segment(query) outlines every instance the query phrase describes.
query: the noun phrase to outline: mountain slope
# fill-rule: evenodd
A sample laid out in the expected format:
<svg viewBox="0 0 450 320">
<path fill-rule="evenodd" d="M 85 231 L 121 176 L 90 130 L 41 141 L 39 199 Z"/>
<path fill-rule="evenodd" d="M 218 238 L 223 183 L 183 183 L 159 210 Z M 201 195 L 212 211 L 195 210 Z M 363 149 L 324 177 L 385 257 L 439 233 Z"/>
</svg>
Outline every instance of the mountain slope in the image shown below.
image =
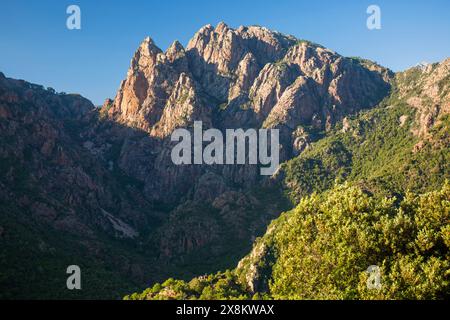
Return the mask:
<svg viewBox="0 0 450 320">
<path fill-rule="evenodd" d="M 78 95 L 58 94 L 52 90 L 20 80 L 9 79 L 0 74 L 0 258 L 0 297 L 5 298 L 29 298 L 120 297 L 127 289 L 138 288 L 144 274 L 151 273 L 151 269 L 146 267 L 148 259 L 140 256 L 129 242 L 139 238 L 139 233 L 150 227 L 148 221 L 157 221 L 148 214 L 150 204 L 138 197 L 131 186 L 126 188 L 108 166 L 92 155 L 89 144 L 84 144 L 79 135 L 89 128 L 95 114 L 94 106 L 87 100 Z M 74 264 L 82 268 L 85 288 L 82 293 L 65 289 L 66 271 L 67 267 Z"/>
<path fill-rule="evenodd" d="M 231 267 L 250 247 L 253 239 L 262 234 L 268 222 L 289 206 L 277 187 L 273 187 L 261 176 L 257 165 L 213 166 L 183 165 L 172 164 L 170 134 L 176 127 L 192 130 L 193 122 L 201 119 L 204 129 L 212 127 L 223 131 L 228 128 L 280 128 L 281 160 L 287 160 L 302 152 L 304 135 L 310 134 L 312 141 L 315 133 L 328 130 L 345 116 L 375 105 L 388 93 L 392 72 L 371 62 L 344 57 L 321 46 L 257 26 L 241 27 L 234 29 L 220 22 L 216 27 L 208 25 L 200 29 L 185 48 L 176 41 L 164 52 L 156 46 L 151 38 L 146 38 L 135 52 L 126 78 L 121 84 L 115 99 L 107 101 L 100 112 L 104 120 L 145 131 L 148 136 L 126 139 L 116 147 L 121 152 L 110 160 L 129 176 L 142 182 L 144 196 L 165 210 L 168 218 L 160 232 L 152 234 L 148 242 L 152 251 L 159 251 L 159 257 L 171 265 L 181 263 L 176 269 L 201 273 L 211 270 L 211 266 Z M 109 138 L 102 129 L 87 138 L 97 146 L 103 145 Z"/>
<path fill-rule="evenodd" d="M 392 93 L 375 108 L 344 119 L 315 142 L 309 143 L 298 157 L 284 163 L 274 179 L 297 205 L 295 209 L 284 213 L 270 224 L 265 235 L 255 241 L 252 251 L 231 271 L 195 278 L 188 282 L 169 280 L 139 293 L 129 295 L 126 299 L 219 299 L 254 298 L 294 299 L 441 299 L 449 297 L 449 246 L 448 231 L 450 227 L 449 160 L 449 86 L 448 77 L 450 59 L 440 63 L 408 70 L 395 76 Z M 366 285 L 368 277 L 366 270 L 371 264 L 380 267 L 383 285 L 381 290 L 369 290 Z"/>
<path fill-rule="evenodd" d="M 448 79 L 450 59 L 423 69 L 419 67 L 397 74 L 393 86 L 392 93 L 375 108 L 353 117 L 346 118 L 333 131 L 300 156 L 286 163 L 283 167 L 281 175 L 285 176 L 283 182 L 285 186 L 291 193 L 291 197 L 298 199 L 312 191 L 322 191 L 330 187 L 336 179 L 358 182 L 365 188 L 375 193 L 384 192 L 392 194 L 403 193 L 407 190 L 421 192 L 436 189 L 442 186 L 443 180 L 449 178 L 449 110 L 450 104 Z"/>
<path fill-rule="evenodd" d="M 418 196 L 409 193 L 400 203 L 395 204 L 396 199 L 376 199 L 358 188 L 347 185 L 336 187 L 320 195 L 314 195 L 304 198 L 296 208 L 273 221 L 264 237 L 256 241 L 252 253 L 242 260 L 235 270 L 197 278 L 187 282 L 170 279 L 142 292 L 126 296 L 125 299 L 333 299 L 443 299 L 449 296 L 449 231 L 450 189 L 447 183 L 442 189 Z M 371 290 L 366 284 L 369 278 L 366 270 L 371 266 L 379 266 L 381 275 L 381 290 Z"/>
</svg>

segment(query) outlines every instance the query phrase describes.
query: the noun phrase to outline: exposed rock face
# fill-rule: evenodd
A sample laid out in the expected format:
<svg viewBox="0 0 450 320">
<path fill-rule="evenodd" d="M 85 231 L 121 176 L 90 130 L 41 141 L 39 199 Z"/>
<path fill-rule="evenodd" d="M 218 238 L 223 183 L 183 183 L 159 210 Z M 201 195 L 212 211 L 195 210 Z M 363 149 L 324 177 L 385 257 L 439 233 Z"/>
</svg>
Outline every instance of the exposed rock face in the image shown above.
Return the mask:
<svg viewBox="0 0 450 320">
<path fill-rule="evenodd" d="M 276 104 L 288 86 L 292 84 L 301 73 L 298 67 L 284 63 L 278 63 L 274 64 L 267 64 L 260 73 L 254 82 L 250 90 L 250 95 L 249 97 L 252 102 L 253 109 L 261 120 L 265 119 L 272 109 Z"/>
<path fill-rule="evenodd" d="M 221 103 L 240 95 L 235 86 L 243 91 L 247 90 L 260 70 L 266 63 L 277 60 L 282 57 L 288 46 L 294 43 L 294 39 L 268 30 L 260 27 L 241 27 L 237 30 L 233 30 L 223 23 L 219 23 L 216 29 L 209 24 L 199 30 L 189 43 L 187 48 L 191 66 L 194 75 L 199 81 L 207 92 Z M 233 88 L 230 95 L 230 87 Z"/>
<path fill-rule="evenodd" d="M 171 94 L 166 102 L 161 118 L 151 131 L 152 136 L 164 138 L 165 137 L 170 136 L 174 129 L 179 128 L 186 127 L 195 120 L 201 120 L 206 127 L 211 126 L 211 108 L 208 108 L 199 96 L 193 80 L 184 72 L 180 74 L 179 78 L 176 82 Z"/>
<path fill-rule="evenodd" d="M 361 109 L 373 106 L 387 94 L 392 75 L 390 71 L 369 61 L 345 58 L 330 50 L 307 41 L 303 41 L 257 26 L 231 28 L 221 22 L 215 27 L 208 25 L 200 29 L 189 42 L 185 49 L 177 40 L 164 52 L 149 38 L 145 39 L 134 54 L 127 76 L 113 101 L 107 101 L 100 112 L 113 123 L 135 128 L 136 132 L 124 134 L 116 129 L 106 130 L 101 126 L 84 137 L 94 144 L 88 148 L 96 151 L 97 156 L 142 184 L 142 197 L 151 202 L 171 207 L 163 232 L 154 236 L 162 258 L 181 260 L 184 254 L 193 254 L 202 248 L 214 245 L 217 254 L 225 254 L 223 241 L 238 241 L 249 244 L 256 230 L 265 224 L 277 210 L 260 209 L 260 217 L 249 227 L 248 219 L 259 205 L 246 191 L 262 184 L 258 167 L 254 165 L 224 166 L 173 165 L 171 158 L 171 150 L 174 144 L 170 141 L 170 134 L 177 128 L 192 130 L 193 122 L 201 119 L 204 129 L 212 127 L 222 130 L 229 128 L 280 128 L 281 161 L 297 156 L 313 142 L 313 132 L 328 130 L 334 123 Z M 233 240 L 217 239 L 216 234 L 229 229 L 234 231 Z M 109 144 L 117 151 L 113 158 L 101 147 Z M 183 221 L 182 225 L 174 225 L 177 221 Z"/>
<path fill-rule="evenodd" d="M 249 51 L 240 62 L 235 73 L 236 75 L 236 79 L 235 83 L 231 85 L 229 92 L 228 101 L 232 101 L 233 99 L 237 98 L 241 95 L 249 94 L 248 92 L 260 70 L 259 65 L 254 55 Z"/>
<path fill-rule="evenodd" d="M 232 29 L 222 22 L 215 27 L 208 25 L 200 29 L 189 42 L 186 50 L 176 41 L 164 54 L 148 37 L 140 46 L 133 57 L 127 78 L 122 84 L 113 102 L 107 102 L 108 115 L 111 120 L 148 132 L 153 139 L 152 148 L 157 157 L 133 158 L 134 148 L 122 148 L 120 166 L 126 173 L 134 175 L 135 167 L 149 167 L 151 179 L 143 176 L 136 177 L 146 184 L 146 194 L 156 200 L 173 201 L 172 195 L 189 192 L 185 181 L 195 181 L 203 174 L 204 169 L 185 166 L 179 167 L 171 165 L 169 135 L 177 128 L 190 128 L 195 120 L 202 120 L 204 128 L 213 127 L 221 129 L 259 127 L 280 128 L 281 160 L 285 160 L 299 154 L 310 141 L 293 134 L 300 128 L 312 128 L 309 130 L 325 130 L 348 114 L 375 105 L 389 90 L 390 71 L 371 63 L 346 58 L 318 45 L 255 26 Z M 258 180 L 257 169 L 240 168 L 217 168 L 219 175 L 224 177 L 227 185 Z"/>
<path fill-rule="evenodd" d="M 204 121 L 211 118 L 204 109 L 217 111 L 219 105 L 223 105 L 224 109 L 240 109 L 251 116 L 240 116 L 236 124 L 236 110 L 231 114 L 236 125 L 243 126 L 256 123 L 287 126 L 291 132 L 299 125 L 315 120 L 319 127 L 324 128 L 344 115 L 373 105 L 384 96 L 389 88 L 387 70 L 373 64 L 368 65 L 354 59 L 348 59 L 318 45 L 255 26 L 233 29 L 222 22 L 215 27 L 208 25 L 200 29 L 189 42 L 186 51 L 177 41 L 164 53 L 148 38 L 144 40 L 133 58 L 127 78 L 122 84 L 109 114 L 117 121 L 132 125 L 149 132 L 154 136 L 165 137 L 176 127 L 185 127 L 202 115 Z M 228 119 L 230 112 L 223 112 L 212 125 L 218 126 Z M 174 106 L 175 102 L 178 106 L 175 113 Z"/>
<path fill-rule="evenodd" d="M 152 126 L 161 118 L 166 101 L 170 96 L 174 82 L 180 77 L 174 66 L 182 66 L 183 50 L 175 44 L 170 48 L 167 56 L 155 45 L 152 39 L 146 38 L 142 43 L 134 55 L 126 80 L 122 82 L 118 93 L 111 107 L 108 112 L 116 121 L 148 131 L 150 131 Z"/>
<path fill-rule="evenodd" d="M 449 77 L 450 69 L 450 57 L 440 63 L 430 64 L 424 64 L 397 74 L 396 79 L 396 88 L 399 93 L 399 97 L 406 100 L 408 104 L 417 109 L 417 119 L 418 126 L 414 132 L 419 136 L 423 138 L 429 138 L 429 130 L 444 116 L 450 114 L 450 81 Z"/>
</svg>

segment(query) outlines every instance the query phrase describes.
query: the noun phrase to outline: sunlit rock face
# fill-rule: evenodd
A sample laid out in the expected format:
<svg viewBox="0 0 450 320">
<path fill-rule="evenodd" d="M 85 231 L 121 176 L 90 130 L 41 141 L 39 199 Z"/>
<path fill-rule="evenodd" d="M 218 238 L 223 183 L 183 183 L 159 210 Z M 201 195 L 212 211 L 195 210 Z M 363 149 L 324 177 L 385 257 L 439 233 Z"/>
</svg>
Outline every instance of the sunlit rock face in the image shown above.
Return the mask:
<svg viewBox="0 0 450 320">
<path fill-rule="evenodd" d="M 257 26 L 231 28 L 224 23 L 220 23 L 215 27 L 208 25 L 202 27 L 189 42 L 185 49 L 177 40 L 164 52 L 149 38 L 145 39 L 136 51 L 126 78 L 122 83 L 114 100 L 107 102 L 107 117 L 115 122 L 147 132 L 152 139 L 152 154 L 147 157 L 137 156 L 134 147 L 123 147 L 121 154 L 121 168 L 130 174 L 140 171 L 135 167 L 148 167 L 147 176 L 138 178 L 145 181 L 147 195 L 157 199 L 167 199 L 175 194 L 188 192 L 187 181 L 195 181 L 205 173 L 205 168 L 174 166 L 171 162 L 169 137 L 175 128 L 192 128 L 194 121 L 202 121 L 204 128 L 214 127 L 223 130 L 230 128 L 275 128 L 280 130 L 281 160 L 286 160 L 302 152 L 306 145 L 296 134 L 300 130 L 328 130 L 335 122 L 356 111 L 373 106 L 388 93 L 389 87 L 390 71 L 374 64 L 347 58 L 321 46 Z M 259 179 L 257 170 L 251 166 L 231 168 L 215 168 L 216 173 L 225 178 L 226 183 L 251 184 Z"/>
</svg>

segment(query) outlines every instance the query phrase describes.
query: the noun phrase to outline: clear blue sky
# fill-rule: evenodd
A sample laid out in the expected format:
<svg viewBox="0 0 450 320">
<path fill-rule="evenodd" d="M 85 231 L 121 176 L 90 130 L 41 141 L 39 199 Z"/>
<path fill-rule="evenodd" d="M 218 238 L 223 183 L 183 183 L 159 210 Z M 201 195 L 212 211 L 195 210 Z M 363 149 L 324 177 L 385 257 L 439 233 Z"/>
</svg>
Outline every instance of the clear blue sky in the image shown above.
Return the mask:
<svg viewBox="0 0 450 320">
<path fill-rule="evenodd" d="M 133 53 L 145 36 L 151 36 L 164 51 L 175 38 L 185 45 L 195 32 L 202 26 L 209 23 L 215 25 L 222 20 L 232 27 L 255 24 L 316 42 L 347 56 L 360 56 L 374 60 L 396 71 L 404 69 L 423 61 L 435 62 L 450 56 L 450 0 L 409 1 L 405 0 L 340 0 L 316 1 L 286 0 L 248 0 L 230 1 L 198 0 L 182 1 L 172 0 L 158 1 L 130 0 L 126 1 L 86 0 L 82 1 L 50 0 L 1 0 L 0 11 L 0 69 L 7 77 L 20 78 L 54 88 L 58 91 L 74 92 L 79 93 L 90 99 L 96 104 L 100 104 L 108 97 L 114 97 L 121 80 L 125 77 Z M 371 31 L 366 28 L 366 10 L 369 4 L 380 5 L 382 16 L 382 29 Z M 68 30 L 66 26 L 66 7 L 72 3 L 81 7 L 82 30 Z"/>
</svg>

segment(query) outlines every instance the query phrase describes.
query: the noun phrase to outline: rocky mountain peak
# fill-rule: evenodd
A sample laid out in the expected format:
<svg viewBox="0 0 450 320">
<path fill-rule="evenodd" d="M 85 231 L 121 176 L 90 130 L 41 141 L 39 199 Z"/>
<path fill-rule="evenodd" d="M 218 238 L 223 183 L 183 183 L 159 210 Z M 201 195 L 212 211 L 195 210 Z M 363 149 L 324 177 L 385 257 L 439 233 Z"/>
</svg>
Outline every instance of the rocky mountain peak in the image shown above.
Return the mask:
<svg viewBox="0 0 450 320">
<path fill-rule="evenodd" d="M 179 41 L 175 40 L 171 45 L 166 51 L 164 55 L 167 60 L 174 68 L 180 72 L 185 72 L 185 73 L 189 72 L 188 69 L 188 63 L 185 50 L 183 46 Z"/>
<path fill-rule="evenodd" d="M 184 53 L 185 50 L 184 49 L 183 45 L 177 40 L 175 40 L 166 51 L 165 54 L 168 57 L 174 55 L 176 55 L 180 53 Z"/>
<path fill-rule="evenodd" d="M 216 32 L 219 33 L 225 33 L 230 30 L 230 29 L 226 23 L 222 21 L 218 23 L 215 29 Z"/>
<path fill-rule="evenodd" d="M 141 68 L 141 69 L 150 68 L 155 65 L 158 60 L 160 54 L 162 54 L 162 50 L 158 47 L 150 37 L 146 37 L 140 45 L 136 51 L 132 60 L 130 70 L 135 70 Z"/>
<path fill-rule="evenodd" d="M 149 37 L 145 39 L 136 52 L 126 79 L 122 84 L 108 113 L 116 120 L 149 132 L 153 136 L 164 137 L 177 126 L 187 126 L 193 118 L 204 118 L 198 113 L 205 110 L 209 122 L 211 109 L 218 128 L 231 123 L 233 127 L 260 126 L 264 125 L 283 129 L 285 150 L 290 150 L 292 133 L 299 126 L 310 125 L 318 129 L 328 128 L 349 113 L 375 105 L 389 90 L 389 78 L 382 69 L 378 70 L 368 63 L 343 57 L 319 45 L 258 26 L 243 26 L 233 29 L 221 21 L 217 26 L 207 25 L 201 28 L 189 42 L 185 49 L 177 40 L 163 53 Z M 180 122 L 181 114 L 186 117 Z"/>
<path fill-rule="evenodd" d="M 142 42 L 140 46 L 141 48 L 145 48 L 146 49 L 150 52 L 156 52 L 158 53 L 162 52 L 156 45 L 154 41 L 151 37 L 147 36 Z"/>
</svg>

